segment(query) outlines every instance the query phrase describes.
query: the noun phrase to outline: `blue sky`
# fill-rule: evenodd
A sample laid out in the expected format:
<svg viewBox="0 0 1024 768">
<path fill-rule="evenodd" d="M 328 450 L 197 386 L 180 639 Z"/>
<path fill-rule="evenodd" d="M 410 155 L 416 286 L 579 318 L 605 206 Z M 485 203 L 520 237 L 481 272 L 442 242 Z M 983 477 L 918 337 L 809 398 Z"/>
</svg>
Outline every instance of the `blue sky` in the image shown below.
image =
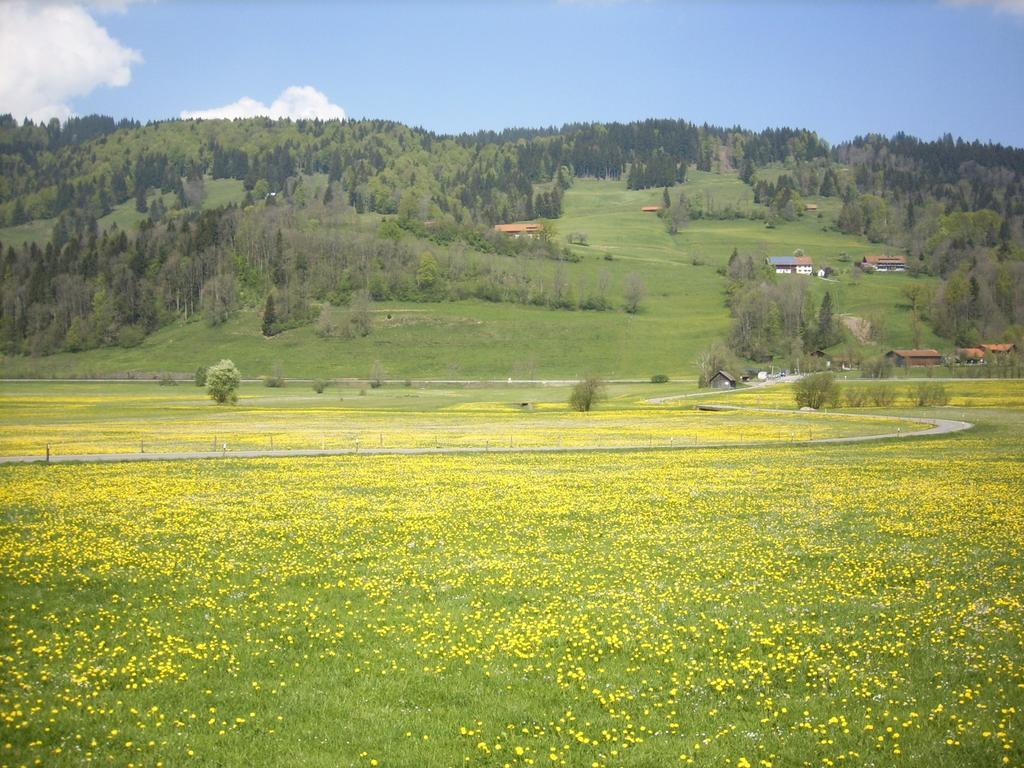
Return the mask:
<svg viewBox="0 0 1024 768">
<path fill-rule="evenodd" d="M 833 143 L 867 132 L 892 133 L 901 130 L 929 139 L 945 133 L 1024 146 L 1024 7 L 1016 0 L 963 0 L 959 3 L 919 2 L 543 2 L 207 3 L 160 0 L 127 4 L 118 11 L 95 5 L 80 8 L 110 39 L 95 87 L 79 83 L 70 95 L 50 94 L 38 109 L 157 119 L 221 107 L 247 97 L 269 109 L 290 86 L 310 86 L 278 103 L 280 114 L 299 108 L 315 93 L 321 107 L 341 108 L 350 117 L 389 118 L 443 132 L 664 117 L 753 128 L 786 125 L 811 128 Z M 30 28 L 12 44 L 34 45 Z M 0 111 L 18 111 L 5 103 L 0 82 Z"/>
</svg>

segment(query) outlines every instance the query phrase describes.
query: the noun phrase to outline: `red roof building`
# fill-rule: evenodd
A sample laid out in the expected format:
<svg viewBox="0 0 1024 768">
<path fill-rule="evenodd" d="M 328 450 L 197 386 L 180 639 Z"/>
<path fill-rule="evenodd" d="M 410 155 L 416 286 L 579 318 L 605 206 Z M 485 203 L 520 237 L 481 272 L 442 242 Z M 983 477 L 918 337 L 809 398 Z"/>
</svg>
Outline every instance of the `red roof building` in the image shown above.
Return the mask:
<svg viewBox="0 0 1024 768">
<path fill-rule="evenodd" d="M 981 348 L 986 354 L 990 353 L 997 354 L 1007 354 L 1015 350 L 1015 343 L 997 343 L 995 344 L 980 344 Z"/>
<path fill-rule="evenodd" d="M 520 222 L 522 223 L 500 224 L 494 226 L 495 231 L 517 238 L 523 235 L 533 236 L 539 233 L 541 229 L 541 224 L 532 222 Z"/>
<path fill-rule="evenodd" d="M 943 361 L 941 353 L 933 349 L 905 349 L 903 350 L 892 350 L 886 353 L 886 357 L 890 360 L 898 367 L 922 367 L 940 365 Z"/>
</svg>

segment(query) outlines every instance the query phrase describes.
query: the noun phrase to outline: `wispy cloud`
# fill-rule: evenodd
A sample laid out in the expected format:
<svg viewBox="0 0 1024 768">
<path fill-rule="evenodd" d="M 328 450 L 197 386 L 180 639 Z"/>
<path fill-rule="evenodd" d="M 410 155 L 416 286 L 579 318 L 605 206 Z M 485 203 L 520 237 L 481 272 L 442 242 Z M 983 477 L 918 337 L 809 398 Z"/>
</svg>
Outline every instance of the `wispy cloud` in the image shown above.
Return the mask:
<svg viewBox="0 0 1024 768">
<path fill-rule="evenodd" d="M 332 103 L 325 94 L 311 86 L 291 86 L 269 105 L 246 96 L 230 104 L 205 110 L 185 110 L 180 113 L 181 117 L 187 119 L 228 119 L 264 116 L 276 119 L 280 118 L 303 119 L 344 119 L 346 115 L 342 107 Z"/>
<path fill-rule="evenodd" d="M 19 119 L 27 116 L 35 120 L 45 120 L 52 117 L 65 118 L 73 113 L 70 100 L 85 95 L 102 85 L 115 87 L 127 85 L 131 81 L 132 65 L 143 61 L 140 53 L 124 46 L 108 34 L 82 5 L 69 3 L 33 3 L 18 0 L 11 2 L 0 2 L 0 112 L 9 112 Z"/>
</svg>

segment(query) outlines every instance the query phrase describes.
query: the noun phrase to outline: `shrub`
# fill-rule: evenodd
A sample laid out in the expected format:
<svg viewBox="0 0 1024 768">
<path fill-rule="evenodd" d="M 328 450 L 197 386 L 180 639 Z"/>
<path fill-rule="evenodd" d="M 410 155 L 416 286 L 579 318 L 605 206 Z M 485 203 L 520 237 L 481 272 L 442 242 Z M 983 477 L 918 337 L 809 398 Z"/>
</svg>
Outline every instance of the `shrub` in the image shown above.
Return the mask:
<svg viewBox="0 0 1024 768">
<path fill-rule="evenodd" d="M 159 386 L 176 386 L 177 382 L 169 372 L 165 372 L 160 375 L 158 380 Z"/>
<path fill-rule="evenodd" d="M 948 404 L 949 396 L 945 386 L 937 382 L 921 382 L 909 393 L 911 401 L 915 402 L 919 406 L 943 406 Z"/>
<path fill-rule="evenodd" d="M 195 386 L 200 387 L 205 387 L 207 382 L 207 374 L 208 368 L 204 366 L 199 366 L 196 370 L 194 378 Z"/>
<path fill-rule="evenodd" d="M 651 377 L 650 382 L 656 384 L 665 383 L 669 383 L 669 377 L 664 374 L 656 374 Z"/>
<path fill-rule="evenodd" d="M 864 407 L 869 401 L 869 393 L 864 387 L 850 387 L 843 390 L 843 398 L 845 403 L 848 407 L 855 408 Z"/>
<path fill-rule="evenodd" d="M 231 360 L 225 359 L 207 369 L 207 391 L 214 401 L 221 404 L 237 402 L 237 390 L 241 381 L 240 372 Z"/>
<path fill-rule="evenodd" d="M 120 327 L 117 336 L 117 340 L 118 346 L 125 348 L 130 348 L 138 346 L 142 343 L 145 337 L 145 332 L 139 326 L 133 325 Z"/>
<path fill-rule="evenodd" d="M 603 396 L 604 392 L 603 382 L 595 376 L 589 376 L 576 384 L 572 391 L 569 402 L 570 407 L 579 412 L 589 412 Z"/>
<path fill-rule="evenodd" d="M 328 382 L 322 379 L 315 379 L 312 383 L 312 387 L 314 391 L 318 394 L 322 394 L 328 385 Z"/>
<path fill-rule="evenodd" d="M 286 383 L 280 364 L 275 364 L 273 374 L 263 377 L 263 386 L 271 388 L 284 388 Z"/>
<path fill-rule="evenodd" d="M 839 387 L 831 373 L 816 373 L 804 377 L 794 385 L 794 395 L 798 407 L 808 407 L 816 409 L 835 405 L 839 396 Z"/>
<path fill-rule="evenodd" d="M 893 366 L 890 360 L 883 355 L 862 361 L 861 370 L 863 375 L 868 378 L 876 378 L 878 379 L 887 378 L 891 375 Z"/>
<path fill-rule="evenodd" d="M 896 388 L 891 384 L 885 383 L 871 388 L 871 402 L 877 407 L 887 407 L 894 404 L 896 397 Z"/>
</svg>

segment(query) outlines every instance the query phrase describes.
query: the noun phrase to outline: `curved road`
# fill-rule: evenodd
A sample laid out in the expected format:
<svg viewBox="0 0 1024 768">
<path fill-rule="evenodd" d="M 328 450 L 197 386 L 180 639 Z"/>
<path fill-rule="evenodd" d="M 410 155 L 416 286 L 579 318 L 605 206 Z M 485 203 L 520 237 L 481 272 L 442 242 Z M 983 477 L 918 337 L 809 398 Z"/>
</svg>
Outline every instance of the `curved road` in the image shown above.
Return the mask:
<svg viewBox="0 0 1024 768">
<path fill-rule="evenodd" d="M 500 453 L 534 453 L 686 450 L 697 449 L 848 443 L 890 439 L 903 439 L 941 435 L 970 429 L 975 425 L 965 421 L 918 417 L 856 414 L 860 418 L 881 420 L 895 418 L 931 425 L 933 429 L 911 432 L 894 432 L 870 435 L 824 438 L 786 442 L 775 440 L 738 443 L 734 442 L 647 446 L 538 446 L 482 448 L 478 447 L 418 448 L 343 448 L 339 449 L 207 451 L 201 452 L 133 453 L 86 454 L 51 456 L 48 463 L 108 462 L 184 460 L 227 458 L 288 457 L 307 457 L 353 455 L 414 455 Z M 45 456 L 0 456 L 0 464 L 39 463 L 48 461 Z M 796 413 L 780 409 L 762 409 L 715 405 L 714 409 L 785 413 Z"/>
</svg>

